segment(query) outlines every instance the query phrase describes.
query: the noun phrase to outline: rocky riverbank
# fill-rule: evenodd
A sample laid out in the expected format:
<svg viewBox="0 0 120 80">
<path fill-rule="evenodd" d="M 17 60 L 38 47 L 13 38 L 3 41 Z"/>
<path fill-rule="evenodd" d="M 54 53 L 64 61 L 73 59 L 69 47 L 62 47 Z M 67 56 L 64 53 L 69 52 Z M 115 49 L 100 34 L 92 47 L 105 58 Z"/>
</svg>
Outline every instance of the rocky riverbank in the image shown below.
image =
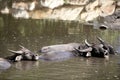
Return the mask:
<svg viewBox="0 0 120 80">
<path fill-rule="evenodd" d="M 4 4 L 1 9 L 0 8 L 2 14 L 11 14 L 13 17 L 18 19 L 19 18 L 30 19 L 28 18 L 35 19 L 49 19 L 66 20 L 71 20 L 83 22 L 91 22 L 92 20 L 93 24 L 95 20 L 101 18 L 105 18 L 103 19 L 107 21 L 102 23 L 103 24 L 106 26 L 103 27 L 107 28 L 106 25 L 107 22 L 107 24 L 111 21 L 107 20 L 109 15 L 110 17 L 119 12 L 120 5 L 120 1 L 114 0 L 13 0 L 9 2 L 10 3 L 4 1 L 0 1 Z M 96 25 L 98 26 L 99 24 L 101 27 L 101 23 Z M 114 23 L 116 23 L 115 20 Z M 98 23 L 99 23 L 100 22 L 95 22 Z M 7 5 L 10 4 L 9 6 Z M 118 23 L 118 20 L 117 21 Z"/>
</svg>

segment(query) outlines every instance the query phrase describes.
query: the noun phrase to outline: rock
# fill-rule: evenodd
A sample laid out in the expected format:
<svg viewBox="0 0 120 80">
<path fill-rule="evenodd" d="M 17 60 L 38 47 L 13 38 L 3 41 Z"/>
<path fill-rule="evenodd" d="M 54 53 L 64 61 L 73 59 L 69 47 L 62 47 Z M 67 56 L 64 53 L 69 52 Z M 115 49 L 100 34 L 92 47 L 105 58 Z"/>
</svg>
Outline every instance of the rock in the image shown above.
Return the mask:
<svg viewBox="0 0 120 80">
<path fill-rule="evenodd" d="M 36 0 L 32 1 L 34 2 L 29 3 L 28 8 L 28 10 L 33 11 L 35 8 L 37 3 Z"/>
<path fill-rule="evenodd" d="M 9 14 L 10 12 L 9 8 L 6 6 L 5 8 L 0 11 L 2 14 Z"/>
<path fill-rule="evenodd" d="M 51 16 L 48 17 L 54 19 L 68 20 L 77 20 L 78 17 L 81 12 L 82 12 L 83 8 L 84 7 L 80 7 L 70 6 L 71 7 L 67 6 L 69 7 L 62 7 L 58 9 L 55 9 L 51 15 Z"/>
<path fill-rule="evenodd" d="M 108 29 L 120 29 L 120 11 L 118 10 L 117 9 L 114 13 L 114 14 L 104 17 L 100 17 L 99 19 L 101 20 L 94 20 L 93 22 L 94 24 L 93 25 L 95 29 L 105 29 L 103 30 Z"/>
<path fill-rule="evenodd" d="M 88 13 L 87 12 L 83 12 L 82 14 L 81 12 L 80 19 L 84 21 L 85 21 L 88 15 Z"/>
<path fill-rule="evenodd" d="M 35 10 L 31 12 L 30 13 L 30 18 L 35 19 L 45 19 L 49 18 L 49 15 L 50 17 L 53 10 L 51 9 L 45 9 L 43 10 Z"/>
<path fill-rule="evenodd" d="M 93 27 L 94 29 L 98 29 L 105 30 L 109 28 L 105 23 L 101 23 L 96 20 L 94 20 L 93 23 Z"/>
<path fill-rule="evenodd" d="M 100 4 L 99 0 L 95 0 L 94 2 L 87 5 L 85 9 L 87 10 L 85 11 L 92 11 L 96 9 L 96 8 L 100 6 Z"/>
<path fill-rule="evenodd" d="M 12 7 L 12 8 L 16 9 L 27 10 L 31 11 L 35 9 L 37 2 L 35 0 L 31 2 L 21 2 L 23 1 L 19 2 L 13 2 Z"/>
<path fill-rule="evenodd" d="M 96 10 L 88 12 L 85 12 L 81 14 L 81 20 L 83 20 L 87 22 L 90 21 L 92 21 L 99 16 L 100 12 L 100 11 L 101 10 L 97 9 Z"/>
<path fill-rule="evenodd" d="M 101 5 L 105 4 L 109 4 L 109 2 L 115 2 L 115 0 L 99 0 L 99 1 Z"/>
<path fill-rule="evenodd" d="M 16 9 L 12 12 L 12 16 L 17 19 L 20 18 L 29 19 L 30 18 L 29 13 L 29 12 L 25 10 Z"/>
<path fill-rule="evenodd" d="M 105 17 L 104 16 L 112 15 L 115 11 L 116 8 L 115 1 L 110 1 L 112 0 L 108 1 L 106 2 L 108 3 L 104 2 L 102 3 L 101 1 L 102 5 L 100 8 L 101 10 L 100 16 L 101 16 Z"/>
<path fill-rule="evenodd" d="M 62 6 L 64 4 L 64 0 L 41 0 L 40 2 L 42 6 L 47 7 L 53 9 L 57 7 Z"/>
<path fill-rule="evenodd" d="M 117 4 L 118 7 L 120 7 L 120 1 L 118 1 Z"/>
<path fill-rule="evenodd" d="M 20 18 L 29 19 L 29 18 L 36 19 L 51 19 L 68 20 L 76 20 L 81 21 L 83 20 L 89 22 L 87 21 L 91 21 L 93 20 L 99 16 L 104 17 L 111 15 L 119 8 L 116 9 L 116 4 L 118 8 L 119 6 L 120 6 L 120 1 L 116 1 L 116 2 L 113 0 L 91 0 L 93 1 L 87 0 L 40 0 L 36 1 L 38 0 L 28 1 L 24 0 L 20 0 L 18 1 L 14 1 L 12 5 L 12 9 L 5 7 L 5 9 L 1 10 L 1 13 L 6 14 L 10 14 L 8 13 L 12 14 L 12 16 L 16 18 Z M 39 2 L 39 7 L 38 5 Z"/>
<path fill-rule="evenodd" d="M 114 29 L 120 29 L 120 11 L 118 10 L 119 11 L 115 11 L 115 13 L 109 16 L 104 17 L 104 22 L 109 28 Z"/>
<path fill-rule="evenodd" d="M 12 8 L 16 9 L 27 10 L 28 8 L 28 4 L 24 2 L 14 2 L 13 1 Z"/>
<path fill-rule="evenodd" d="M 76 5 L 81 5 L 79 6 L 87 5 L 88 4 L 90 0 L 65 0 L 65 4 Z"/>
</svg>

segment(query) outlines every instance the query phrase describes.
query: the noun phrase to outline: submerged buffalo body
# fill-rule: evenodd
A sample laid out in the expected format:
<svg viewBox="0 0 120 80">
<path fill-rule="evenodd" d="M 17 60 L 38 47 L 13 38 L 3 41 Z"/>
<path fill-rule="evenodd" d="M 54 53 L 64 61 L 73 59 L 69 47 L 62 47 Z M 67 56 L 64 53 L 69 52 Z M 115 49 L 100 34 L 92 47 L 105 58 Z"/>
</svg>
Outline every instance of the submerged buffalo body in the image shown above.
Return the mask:
<svg viewBox="0 0 120 80">
<path fill-rule="evenodd" d="M 53 45 L 42 47 L 40 50 L 41 54 L 42 53 L 44 54 L 40 55 L 40 59 L 51 60 L 61 60 L 70 58 L 76 56 L 80 55 L 76 53 L 78 53 L 79 52 L 74 49 L 81 49 L 84 45 L 85 47 L 85 45 L 78 43 L 69 43 L 67 44 L 63 44 Z"/>
<path fill-rule="evenodd" d="M 79 48 L 81 44 L 77 43 L 69 43 L 67 44 L 61 44 L 48 46 L 42 47 L 40 50 L 40 52 L 45 53 L 53 51 L 71 51 L 75 50 L 76 47 L 78 49 Z"/>
<path fill-rule="evenodd" d="M 3 58 L 0 58 L 0 70 L 4 70 L 10 68 L 11 66 L 10 62 Z"/>
<path fill-rule="evenodd" d="M 75 56 L 72 52 L 66 51 L 56 51 L 58 52 L 54 51 L 52 51 L 47 53 L 41 54 L 39 58 L 43 60 L 57 61 L 61 60 L 65 60 Z"/>
</svg>

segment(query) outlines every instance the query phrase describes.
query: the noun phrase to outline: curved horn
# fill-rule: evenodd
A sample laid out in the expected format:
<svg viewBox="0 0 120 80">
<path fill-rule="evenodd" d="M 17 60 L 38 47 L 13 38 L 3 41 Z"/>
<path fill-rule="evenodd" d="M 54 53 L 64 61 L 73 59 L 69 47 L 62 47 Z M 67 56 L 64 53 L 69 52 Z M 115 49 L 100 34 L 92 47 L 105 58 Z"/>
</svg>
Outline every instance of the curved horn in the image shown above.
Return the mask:
<svg viewBox="0 0 120 80">
<path fill-rule="evenodd" d="M 96 38 L 103 44 L 105 43 L 104 40 L 99 37 Z"/>
<path fill-rule="evenodd" d="M 25 47 L 21 45 L 19 45 L 20 47 L 24 49 Z"/>
<path fill-rule="evenodd" d="M 29 50 L 23 46 L 19 45 L 22 49 L 20 49 L 24 52 L 25 51 L 31 51 Z"/>
<path fill-rule="evenodd" d="M 87 39 L 84 40 L 86 41 L 84 41 L 87 46 L 89 47 L 93 46 L 92 45 L 88 43 Z"/>
<path fill-rule="evenodd" d="M 16 51 L 8 49 L 8 51 L 12 52 L 13 53 L 22 54 L 24 52 L 22 51 Z"/>
</svg>

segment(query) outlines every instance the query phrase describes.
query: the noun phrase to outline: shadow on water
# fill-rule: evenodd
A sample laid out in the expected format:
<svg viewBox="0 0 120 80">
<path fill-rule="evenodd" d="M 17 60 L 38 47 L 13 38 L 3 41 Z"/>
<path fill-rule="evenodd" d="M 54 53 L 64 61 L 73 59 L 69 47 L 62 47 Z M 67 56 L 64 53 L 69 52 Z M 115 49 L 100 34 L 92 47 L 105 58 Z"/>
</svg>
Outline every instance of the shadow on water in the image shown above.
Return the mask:
<svg viewBox="0 0 120 80">
<path fill-rule="evenodd" d="M 58 44 L 65 43 L 76 42 L 83 43 L 86 38 L 90 42 L 98 42 L 96 38 L 96 36 L 98 36 L 102 38 L 107 42 L 114 46 L 116 50 L 118 50 L 120 54 L 120 31 L 118 30 L 103 30 L 95 29 L 91 26 L 84 25 L 78 22 L 72 21 L 71 22 L 67 21 L 46 20 L 36 20 L 28 19 L 30 20 L 19 19 L 17 20 L 9 16 L 3 15 L 0 18 L 0 57 L 3 57 L 10 54 L 8 51 L 8 49 L 18 50 L 19 48 L 19 44 L 24 46 L 31 50 L 31 51 L 36 52 L 42 47 L 48 45 Z M 119 55 L 117 56 L 111 56 L 109 61 L 104 60 L 106 59 L 100 58 L 83 58 L 79 57 L 75 58 L 72 58 L 68 60 L 58 62 L 42 61 L 41 60 L 36 62 L 27 62 L 25 61 L 12 64 L 12 67 L 5 71 L 1 73 L 0 74 L 0 80 L 27 80 L 39 80 L 37 79 L 46 80 L 108 80 L 106 79 L 113 80 L 119 80 L 120 78 L 120 70 L 120 64 L 119 66 L 120 59 Z"/>
</svg>

